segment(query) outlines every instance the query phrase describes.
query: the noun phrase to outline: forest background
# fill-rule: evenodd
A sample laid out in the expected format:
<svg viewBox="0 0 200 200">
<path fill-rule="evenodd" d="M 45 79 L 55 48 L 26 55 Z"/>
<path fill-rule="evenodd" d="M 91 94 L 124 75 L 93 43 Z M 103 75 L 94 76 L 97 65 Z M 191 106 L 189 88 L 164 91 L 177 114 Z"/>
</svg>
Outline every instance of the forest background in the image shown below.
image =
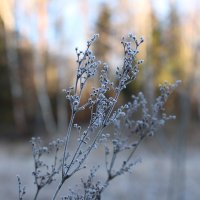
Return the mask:
<svg viewBox="0 0 200 200">
<path fill-rule="evenodd" d="M 78 0 L 72 1 L 56 0 L 1 0 L 0 5 L 0 126 L 0 139 L 4 145 L 11 142 L 28 141 L 30 137 L 39 135 L 46 138 L 50 138 L 59 135 L 63 135 L 66 129 L 70 113 L 62 90 L 71 86 L 76 68 L 75 48 L 84 49 L 87 40 L 95 33 L 99 33 L 100 37 L 93 49 L 97 58 L 107 63 L 114 69 L 120 64 L 122 56 L 122 50 L 120 42 L 121 37 L 131 32 L 137 36 L 145 37 L 145 42 L 141 50 L 140 56 L 145 61 L 135 82 L 127 88 L 120 102 L 130 101 L 130 94 L 143 90 L 150 103 L 158 93 L 157 89 L 159 84 L 165 81 L 172 82 L 176 80 L 182 80 L 182 84 L 170 99 L 167 105 L 167 111 L 176 115 L 176 120 L 170 123 L 157 139 L 158 145 L 166 151 L 171 148 L 177 153 L 172 160 L 176 161 L 173 168 L 180 186 L 184 177 L 184 169 L 188 148 L 199 151 L 200 107 L 200 24 L 199 20 L 200 14 L 200 2 L 196 0 L 185 1 L 167 0 L 158 1 L 154 0 L 114 0 L 110 1 L 96 0 Z M 83 123 L 88 120 L 86 115 L 80 115 L 78 120 Z"/>
</svg>

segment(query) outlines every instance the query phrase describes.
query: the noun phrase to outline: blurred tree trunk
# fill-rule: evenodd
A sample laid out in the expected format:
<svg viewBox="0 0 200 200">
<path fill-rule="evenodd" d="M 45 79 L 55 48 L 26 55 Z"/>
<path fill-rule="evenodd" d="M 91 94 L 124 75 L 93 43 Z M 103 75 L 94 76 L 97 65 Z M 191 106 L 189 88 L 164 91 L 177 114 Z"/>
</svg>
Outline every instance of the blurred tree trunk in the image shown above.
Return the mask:
<svg viewBox="0 0 200 200">
<path fill-rule="evenodd" d="M 33 55 L 34 59 L 35 83 L 37 96 L 38 100 L 41 110 L 44 123 L 47 133 L 51 135 L 55 134 L 57 130 L 55 120 L 54 118 L 50 100 L 47 89 L 46 81 L 46 77 L 44 65 L 44 58 L 45 50 L 47 46 L 45 35 L 45 33 L 47 29 L 47 15 L 46 0 L 42 1 L 38 0 L 36 6 L 37 12 L 36 10 L 38 34 L 37 46 L 34 50 L 33 52 L 34 56 Z"/>
<path fill-rule="evenodd" d="M 200 91 L 200 36 L 199 38 L 200 32 L 200 24 L 198 18 L 199 20 L 200 14 L 200 8 L 197 4 L 196 6 L 192 13 L 190 14 L 192 15 L 190 18 L 189 25 L 191 26 L 190 31 L 190 35 L 188 35 L 188 37 L 190 40 L 189 45 L 190 43 L 190 51 L 192 54 L 192 59 L 190 59 L 194 62 L 190 63 L 191 67 L 191 73 L 192 71 L 191 77 L 192 75 L 191 79 L 192 83 L 191 82 L 192 87 L 190 88 L 193 88 L 196 94 L 195 98 L 197 98 L 197 108 L 198 120 L 200 120 L 200 92 L 196 92 L 196 91 Z M 191 39 L 191 38 L 193 38 L 192 42 Z M 188 26 L 187 27 L 188 29 Z"/>
<path fill-rule="evenodd" d="M 61 93 L 64 88 L 64 84 L 65 85 L 67 81 L 65 80 L 70 80 L 70 78 L 66 77 L 65 74 L 65 69 L 66 67 L 64 62 L 62 58 L 56 62 L 57 66 L 58 76 L 58 86 L 59 90 L 57 96 L 57 115 L 58 127 L 58 131 L 61 135 L 62 134 L 65 132 L 67 125 L 68 119 L 68 115 L 67 111 L 66 102 L 64 97 L 64 93 Z M 68 85 L 70 83 L 67 83 L 67 87 Z M 70 74 L 69 72 L 68 74 Z"/>
<path fill-rule="evenodd" d="M 179 110 L 179 114 L 176 119 L 179 120 L 179 123 L 175 139 L 175 147 L 172 153 L 172 163 L 170 175 L 169 188 L 168 199 L 173 200 L 185 200 L 185 181 L 186 176 L 185 172 L 186 152 L 186 140 L 187 134 L 189 130 L 189 124 L 191 112 L 190 111 L 190 96 L 187 92 L 191 90 L 191 84 L 186 83 L 188 78 L 183 67 L 186 61 L 183 52 L 183 37 L 181 33 L 181 22 L 177 6 L 175 1 L 171 1 L 170 6 L 169 17 L 169 23 L 166 38 L 166 43 L 168 46 L 167 51 L 167 56 L 168 60 L 167 65 L 171 73 L 172 79 L 173 80 L 179 79 L 184 81 L 182 88 L 178 94 L 178 107 L 175 108 Z"/>
<path fill-rule="evenodd" d="M 3 0 L 1 1 L 0 10 L 0 14 L 4 24 L 5 28 L 5 37 L 4 35 L 5 41 L 7 60 L 7 64 L 9 68 L 10 74 L 10 81 L 11 91 L 13 106 L 13 113 L 14 121 L 17 133 L 20 133 L 21 135 L 25 134 L 27 130 L 25 112 L 23 104 L 23 89 L 21 84 L 20 75 L 20 71 L 17 48 L 18 50 L 18 39 L 16 30 L 15 11 L 15 4 L 16 2 L 9 0 Z"/>
<path fill-rule="evenodd" d="M 111 27 L 110 20 L 111 14 L 108 5 L 104 4 L 105 5 L 102 5 L 99 12 L 99 17 L 98 15 L 97 21 L 95 25 L 95 32 L 99 34 L 100 36 L 100 37 L 94 44 L 93 48 L 94 54 L 97 58 L 99 60 L 103 63 L 105 63 L 109 64 L 110 50 L 111 44 L 109 41 L 111 37 Z M 95 80 L 95 83 L 92 84 L 96 84 L 94 85 L 98 86 L 99 82 L 96 78 Z M 97 71 L 97 77 L 99 77 L 101 73 L 101 70 Z M 102 66 L 100 66 L 100 69 L 102 69 Z"/>
<path fill-rule="evenodd" d="M 65 98 L 63 93 L 62 92 L 63 89 L 69 86 L 69 80 L 71 80 L 70 74 L 70 70 L 68 70 L 67 69 L 68 73 L 66 73 L 66 69 L 70 67 L 65 65 L 68 63 L 64 62 L 67 60 L 63 59 L 63 58 L 67 56 L 60 52 L 60 49 L 64 49 L 67 42 L 66 42 L 64 34 L 64 25 L 62 13 L 59 13 L 59 10 L 63 8 L 58 7 L 60 8 L 57 8 L 57 15 L 56 13 L 54 24 L 55 36 L 57 39 L 57 43 L 56 48 L 57 50 L 55 62 L 56 66 L 58 86 L 57 99 L 57 122 L 58 132 L 63 135 L 65 131 L 67 126 L 68 119 L 68 115 Z"/>
<path fill-rule="evenodd" d="M 146 31 L 147 37 L 146 42 L 145 40 L 146 45 L 145 50 L 145 68 L 143 71 L 144 75 L 143 79 L 144 91 L 147 97 L 150 104 L 152 104 L 154 100 L 155 94 L 155 90 L 154 88 L 158 86 L 157 80 L 158 80 L 160 73 L 161 64 L 161 60 L 160 56 L 162 55 L 161 42 L 161 37 L 162 33 L 161 26 L 159 20 L 156 15 L 151 1 L 148 1 L 148 8 L 147 17 L 150 25 Z"/>
<path fill-rule="evenodd" d="M 43 59 L 42 54 L 43 56 L 41 49 L 37 48 L 36 47 L 33 51 L 34 67 L 34 79 L 35 81 L 36 93 L 41 110 L 42 117 L 44 121 L 45 128 L 48 134 L 52 135 L 56 133 L 56 126 L 52 110 L 51 105 L 51 104 L 47 90 L 45 78 L 45 70 L 43 64 Z"/>
<path fill-rule="evenodd" d="M 118 43 L 118 40 L 121 40 L 122 36 L 126 36 L 129 32 L 134 34 L 139 40 L 142 35 L 145 39 L 145 41 L 142 45 L 140 51 L 139 59 L 144 59 L 145 61 L 144 65 L 146 65 L 147 51 L 147 47 L 151 39 L 151 9 L 152 9 L 151 4 L 151 0 L 144 0 L 140 1 L 132 0 L 133 1 L 127 0 L 118 0 L 114 7 L 110 8 L 111 17 L 110 18 L 110 23 L 112 27 L 111 33 L 111 37 L 109 37 L 109 43 L 111 50 L 109 55 L 111 59 L 112 63 L 111 64 L 117 67 L 121 61 L 123 53 L 123 49 L 120 43 Z M 152 67 L 147 66 L 143 71 L 144 66 L 140 69 L 142 72 L 138 74 L 138 76 L 134 83 L 129 85 L 126 90 L 127 94 L 131 91 L 137 92 L 144 88 L 147 98 L 152 100 L 154 95 L 153 84 L 153 72 Z M 118 56 L 121 55 L 121 57 Z M 143 84 L 148 83 L 149 84 Z"/>
<path fill-rule="evenodd" d="M 103 62 L 104 62 L 108 63 L 109 59 L 109 57 L 110 45 L 109 40 L 111 36 L 111 25 L 110 20 L 111 15 L 109 7 L 106 4 L 101 7 L 98 18 L 96 24 L 96 33 L 100 34 L 100 39 L 97 40 L 94 45 L 94 52 L 96 57 Z"/>
<path fill-rule="evenodd" d="M 189 124 L 191 111 L 190 106 L 190 100 L 186 90 L 182 90 L 179 94 L 180 111 L 180 116 L 177 116 L 180 120 L 175 139 L 175 148 L 174 146 L 172 153 L 171 151 L 172 159 L 170 175 L 169 184 L 168 199 L 171 200 L 184 200 L 185 198 L 186 171 L 185 166 L 186 168 L 186 162 L 187 138 L 187 134 L 189 131 Z"/>
<path fill-rule="evenodd" d="M 196 51 L 196 67 L 198 70 L 197 74 L 198 76 L 196 79 L 195 85 L 196 84 L 198 89 L 200 90 L 200 40 L 197 48 Z M 200 120 L 200 93 L 199 91 L 197 95 L 198 107 L 198 120 Z"/>
</svg>

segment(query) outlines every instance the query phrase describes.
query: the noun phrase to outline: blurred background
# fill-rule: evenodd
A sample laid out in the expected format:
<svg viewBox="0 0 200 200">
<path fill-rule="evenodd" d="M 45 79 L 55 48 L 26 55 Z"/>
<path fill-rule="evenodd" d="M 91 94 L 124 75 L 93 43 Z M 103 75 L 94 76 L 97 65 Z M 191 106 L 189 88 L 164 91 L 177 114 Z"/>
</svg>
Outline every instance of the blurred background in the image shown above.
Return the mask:
<svg viewBox="0 0 200 200">
<path fill-rule="evenodd" d="M 141 47 L 140 58 L 145 60 L 137 80 L 123 93 L 122 102 L 129 100 L 131 94 L 142 90 L 150 103 L 158 94 L 158 85 L 164 81 L 173 82 L 177 80 L 182 80 L 182 84 L 171 97 L 167 104 L 167 112 L 175 114 L 178 118 L 173 122 L 169 123 L 165 129 L 148 143 L 143 151 L 152 156 L 144 156 L 148 164 L 139 169 L 146 170 L 145 166 L 152 168 L 146 175 L 148 180 L 140 178 L 141 174 L 146 174 L 138 171 L 139 177 L 133 178 L 136 182 L 128 185 L 135 184 L 140 180 L 149 188 L 148 192 L 151 196 L 137 196 L 145 189 L 138 187 L 134 192 L 134 186 L 129 190 L 130 194 L 126 197 L 122 195 L 124 199 L 132 199 L 131 195 L 136 195 L 138 199 L 162 199 L 198 199 L 200 195 L 198 187 L 200 183 L 200 159 L 199 155 L 200 133 L 200 14 L 200 1 L 195 0 L 76 0 L 0 0 L 0 7 L 0 141 L 1 154 L 0 167 L 0 180 L 8 181 L 8 185 L 15 180 L 16 169 L 12 169 L 14 178 L 11 174 L 5 175 L 8 165 L 10 156 L 15 157 L 14 165 L 18 162 L 20 169 L 19 161 L 24 164 L 27 156 L 18 158 L 16 153 L 27 154 L 26 144 L 30 137 L 38 135 L 49 138 L 64 134 L 70 113 L 62 89 L 67 88 L 73 84 L 76 67 L 76 60 L 75 47 L 84 50 L 87 40 L 95 33 L 99 33 L 100 37 L 93 47 L 94 52 L 98 59 L 108 63 L 113 71 L 121 63 L 123 56 L 120 39 L 131 32 L 139 38 L 143 35 L 145 42 Z M 163 186 L 161 196 L 158 195 L 160 182 L 151 174 L 162 166 Z M 3 188 L 4 194 L 10 195 L 9 189 Z M 84 121 L 86 117 L 81 115 L 79 121 Z M 152 186 L 152 181 L 158 185 Z"/>
</svg>

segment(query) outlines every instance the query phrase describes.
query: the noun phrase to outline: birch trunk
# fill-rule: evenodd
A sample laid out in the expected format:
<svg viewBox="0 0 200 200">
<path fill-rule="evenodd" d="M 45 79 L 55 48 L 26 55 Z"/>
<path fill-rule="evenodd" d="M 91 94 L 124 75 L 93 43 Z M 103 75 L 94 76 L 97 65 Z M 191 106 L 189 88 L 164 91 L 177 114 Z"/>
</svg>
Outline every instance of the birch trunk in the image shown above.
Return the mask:
<svg viewBox="0 0 200 200">
<path fill-rule="evenodd" d="M 51 104 L 47 89 L 47 86 L 45 77 L 44 58 L 43 56 L 46 48 L 47 48 L 46 36 L 47 24 L 47 14 L 46 1 L 41 2 L 38 0 L 36 6 L 37 26 L 37 33 L 38 35 L 36 47 L 33 52 L 34 56 L 33 55 L 34 61 L 34 77 L 36 89 L 36 93 L 41 110 L 42 115 L 44 122 L 45 128 L 48 134 L 52 135 L 56 133 L 57 132 L 56 123 L 54 118 Z"/>
<path fill-rule="evenodd" d="M 45 128 L 48 134 L 52 135 L 56 133 L 56 125 L 52 109 L 51 104 L 47 90 L 47 88 L 45 78 L 45 70 L 43 64 L 42 57 L 40 49 L 37 48 L 33 50 L 34 57 L 33 55 L 34 61 L 34 76 L 36 91 L 36 93 L 41 110 L 42 117 L 44 121 Z"/>
</svg>

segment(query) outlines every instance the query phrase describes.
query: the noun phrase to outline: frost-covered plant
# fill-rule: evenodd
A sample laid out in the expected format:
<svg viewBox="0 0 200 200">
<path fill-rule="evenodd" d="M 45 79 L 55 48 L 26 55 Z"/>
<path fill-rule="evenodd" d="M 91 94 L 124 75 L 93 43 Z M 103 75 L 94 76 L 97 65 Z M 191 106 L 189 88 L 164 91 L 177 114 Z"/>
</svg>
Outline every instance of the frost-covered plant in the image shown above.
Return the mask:
<svg viewBox="0 0 200 200">
<path fill-rule="evenodd" d="M 163 126 L 167 120 L 174 118 L 174 116 L 167 116 L 164 112 L 163 107 L 169 96 L 179 82 L 172 84 L 165 83 L 160 86 L 160 95 L 155 101 L 154 105 L 148 105 L 146 100 L 141 91 L 137 96 L 132 95 L 132 101 L 119 107 L 115 106 L 123 89 L 130 83 L 135 80 L 139 70 L 139 65 L 144 61 L 136 59 L 140 45 L 144 42 L 143 38 L 137 39 L 134 35 L 130 34 L 121 41 L 124 51 L 123 65 L 116 68 L 115 79 L 114 83 L 108 76 L 109 66 L 105 63 L 101 64 L 96 58 L 90 48 L 93 42 L 97 39 L 98 35 L 94 35 L 87 43 L 87 47 L 85 51 L 80 51 L 76 47 L 77 63 L 76 79 L 73 87 L 65 90 L 66 98 L 69 102 L 71 110 L 71 116 L 66 134 L 62 140 L 58 139 L 49 144 L 46 148 L 42 146 L 40 138 L 31 138 L 34 166 L 34 170 L 33 174 L 36 187 L 36 192 L 33 199 L 37 199 L 38 195 L 42 188 L 52 183 L 55 179 L 59 180 L 58 185 L 51 197 L 54 200 L 58 197 L 59 192 L 65 182 L 82 169 L 87 168 L 91 169 L 87 181 L 80 177 L 80 183 L 82 183 L 82 189 L 70 189 L 69 194 L 60 199 L 84 199 L 88 200 L 97 199 L 101 199 L 102 193 L 113 179 L 118 176 L 130 171 L 137 161 L 132 160 L 135 151 L 141 142 L 146 138 L 153 135 L 159 127 Z M 85 165 L 86 161 L 93 150 L 99 147 L 100 145 L 104 145 L 105 149 L 105 165 L 103 160 L 98 167 L 88 166 Z M 88 80 L 97 75 L 96 80 L 99 80 L 99 87 L 92 88 L 90 95 L 85 103 L 81 104 L 84 88 L 87 86 Z M 82 126 L 75 121 L 76 114 L 90 109 L 90 119 L 87 126 Z M 106 170 L 106 177 L 104 181 L 95 180 L 96 172 L 100 166 Z M 51 164 L 47 164 L 44 157 L 50 153 L 55 155 Z M 21 182 L 18 177 L 19 187 L 19 199 L 23 199 L 25 191 L 21 189 Z M 120 162 L 119 155 L 124 152 L 126 152 L 120 165 L 115 163 Z M 76 142 L 71 134 L 74 129 L 76 133 Z M 107 134 L 109 126 L 112 131 Z M 95 72 L 100 70 L 100 74 Z M 72 147 L 69 146 L 73 143 Z"/>
</svg>

